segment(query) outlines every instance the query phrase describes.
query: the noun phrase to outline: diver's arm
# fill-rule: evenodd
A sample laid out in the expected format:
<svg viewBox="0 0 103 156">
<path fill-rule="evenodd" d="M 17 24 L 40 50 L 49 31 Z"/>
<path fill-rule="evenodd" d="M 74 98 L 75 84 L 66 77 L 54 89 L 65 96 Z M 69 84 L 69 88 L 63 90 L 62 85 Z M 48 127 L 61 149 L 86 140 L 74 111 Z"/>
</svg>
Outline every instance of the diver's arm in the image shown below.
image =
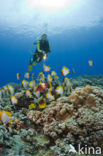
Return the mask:
<svg viewBox="0 0 103 156">
<path fill-rule="evenodd" d="M 40 41 L 38 41 L 37 44 L 37 48 L 38 52 L 42 52 L 42 50 L 40 48 Z"/>
</svg>

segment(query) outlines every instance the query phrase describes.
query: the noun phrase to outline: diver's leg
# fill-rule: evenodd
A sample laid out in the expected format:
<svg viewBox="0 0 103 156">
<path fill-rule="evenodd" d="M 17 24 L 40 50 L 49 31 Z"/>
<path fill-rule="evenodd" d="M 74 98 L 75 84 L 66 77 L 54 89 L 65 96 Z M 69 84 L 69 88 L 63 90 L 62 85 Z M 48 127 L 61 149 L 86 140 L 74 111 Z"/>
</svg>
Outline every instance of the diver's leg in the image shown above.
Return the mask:
<svg viewBox="0 0 103 156">
<path fill-rule="evenodd" d="M 39 53 L 39 55 L 37 59 L 37 63 L 39 63 L 43 58 L 43 54 L 41 53 Z"/>
<path fill-rule="evenodd" d="M 33 62 L 33 58 L 31 58 L 29 63 L 31 66 Z"/>
<path fill-rule="evenodd" d="M 38 53 L 34 59 L 35 59 L 35 62 L 33 64 L 34 66 L 38 64 L 42 59 L 42 54 Z"/>
<path fill-rule="evenodd" d="M 38 64 L 36 63 L 39 56 L 38 52 L 35 52 L 33 56 L 33 65 L 34 65 Z"/>
<path fill-rule="evenodd" d="M 38 55 L 36 51 L 33 55 L 33 58 L 31 58 L 29 63 L 31 66 L 36 59 L 37 59 L 37 55 Z"/>
<path fill-rule="evenodd" d="M 28 67 L 28 71 L 31 72 L 33 68 L 32 65 L 33 67 L 33 62 L 36 58 L 36 53 L 34 53 L 33 56 L 34 57 L 30 59 L 29 66 Z"/>
<path fill-rule="evenodd" d="M 36 60 L 38 57 L 38 53 L 36 51 L 33 56 L 33 61 L 37 61 Z"/>
<path fill-rule="evenodd" d="M 33 59 L 31 58 L 29 63 L 28 70 L 30 73 L 32 70 Z"/>
</svg>

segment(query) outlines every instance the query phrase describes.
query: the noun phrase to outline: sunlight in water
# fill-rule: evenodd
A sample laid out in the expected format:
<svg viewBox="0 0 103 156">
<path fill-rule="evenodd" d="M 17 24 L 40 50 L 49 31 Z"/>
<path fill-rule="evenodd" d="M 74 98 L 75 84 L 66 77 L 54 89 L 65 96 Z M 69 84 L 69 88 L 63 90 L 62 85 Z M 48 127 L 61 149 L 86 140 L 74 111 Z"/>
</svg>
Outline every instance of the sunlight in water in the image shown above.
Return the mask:
<svg viewBox="0 0 103 156">
<path fill-rule="evenodd" d="M 35 8 L 44 9 L 46 11 L 53 12 L 58 11 L 65 8 L 69 6 L 69 7 L 73 5 L 77 0 L 28 0 L 28 4 L 31 9 Z"/>
</svg>

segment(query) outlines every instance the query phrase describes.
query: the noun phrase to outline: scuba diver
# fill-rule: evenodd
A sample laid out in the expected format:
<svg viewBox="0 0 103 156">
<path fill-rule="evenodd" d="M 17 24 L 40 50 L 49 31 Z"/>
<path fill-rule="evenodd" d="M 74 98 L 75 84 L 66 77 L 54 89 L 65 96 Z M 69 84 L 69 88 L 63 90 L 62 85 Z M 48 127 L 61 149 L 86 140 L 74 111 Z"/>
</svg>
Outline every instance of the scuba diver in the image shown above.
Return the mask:
<svg viewBox="0 0 103 156">
<path fill-rule="evenodd" d="M 28 70 L 30 71 L 28 72 L 32 71 L 32 66 L 35 66 L 36 65 L 41 61 L 46 59 L 50 51 L 50 48 L 49 43 L 47 39 L 47 35 L 45 34 L 44 33 L 38 41 L 36 41 L 38 42 L 33 44 L 37 44 L 36 50 L 34 54 L 33 53 L 33 57 L 30 61 Z"/>
</svg>

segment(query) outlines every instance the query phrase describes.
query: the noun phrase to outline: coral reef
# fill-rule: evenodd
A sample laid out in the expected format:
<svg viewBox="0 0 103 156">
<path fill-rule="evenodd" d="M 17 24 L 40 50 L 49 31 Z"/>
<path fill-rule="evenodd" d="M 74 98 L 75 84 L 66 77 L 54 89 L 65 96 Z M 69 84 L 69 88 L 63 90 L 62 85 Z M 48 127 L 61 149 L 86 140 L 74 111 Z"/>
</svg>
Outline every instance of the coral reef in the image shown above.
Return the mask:
<svg viewBox="0 0 103 156">
<path fill-rule="evenodd" d="M 57 139 L 55 143 L 55 146 L 53 146 L 50 148 L 53 155 L 56 156 L 57 155 L 62 156 L 66 155 L 64 156 L 72 155 L 76 156 L 77 153 L 74 147 L 70 144 L 68 144 L 68 140 L 66 139 Z"/>
<path fill-rule="evenodd" d="M 0 155 L 7 156 L 12 156 L 16 155 L 21 156 L 67 156 L 72 155 L 77 156 L 78 152 L 78 146 L 79 144 L 83 146 L 86 145 L 95 147 L 99 146 L 103 149 L 103 80 L 102 82 L 103 76 L 94 76 L 96 77 L 82 76 L 84 77 L 73 78 L 71 79 L 72 83 L 73 91 L 64 97 L 64 95 L 57 97 L 55 101 L 48 101 L 47 106 L 43 109 L 38 109 L 29 110 L 29 104 L 34 103 L 39 104 L 42 98 L 42 95 L 38 98 L 34 96 L 31 98 L 25 97 L 25 89 L 22 88 L 21 85 L 16 85 L 16 91 L 15 95 L 18 100 L 18 104 L 11 104 L 9 95 L 0 99 L 0 110 L 10 111 L 15 119 L 11 125 L 5 124 L 0 123 Z"/>
<path fill-rule="evenodd" d="M 84 86 L 85 88 L 86 85 L 97 86 L 103 89 L 103 80 L 102 82 L 103 78 L 103 75 L 99 75 L 95 76 L 83 75 L 85 76 L 80 76 L 73 78 L 71 78 L 72 86 L 75 90 L 76 87 Z"/>
<path fill-rule="evenodd" d="M 91 86 L 87 86 L 83 88 L 76 88 L 74 92 L 73 91 L 69 97 L 62 97 L 53 102 L 44 110 L 42 112 L 38 111 L 30 111 L 27 116 L 32 122 L 41 127 L 41 128 L 45 135 L 50 136 L 54 141 L 61 137 L 61 138 L 65 138 L 67 139 L 69 144 L 71 144 L 75 146 L 79 144 L 85 144 L 95 146 L 102 146 L 103 128 L 103 90 L 97 87 Z"/>
</svg>

